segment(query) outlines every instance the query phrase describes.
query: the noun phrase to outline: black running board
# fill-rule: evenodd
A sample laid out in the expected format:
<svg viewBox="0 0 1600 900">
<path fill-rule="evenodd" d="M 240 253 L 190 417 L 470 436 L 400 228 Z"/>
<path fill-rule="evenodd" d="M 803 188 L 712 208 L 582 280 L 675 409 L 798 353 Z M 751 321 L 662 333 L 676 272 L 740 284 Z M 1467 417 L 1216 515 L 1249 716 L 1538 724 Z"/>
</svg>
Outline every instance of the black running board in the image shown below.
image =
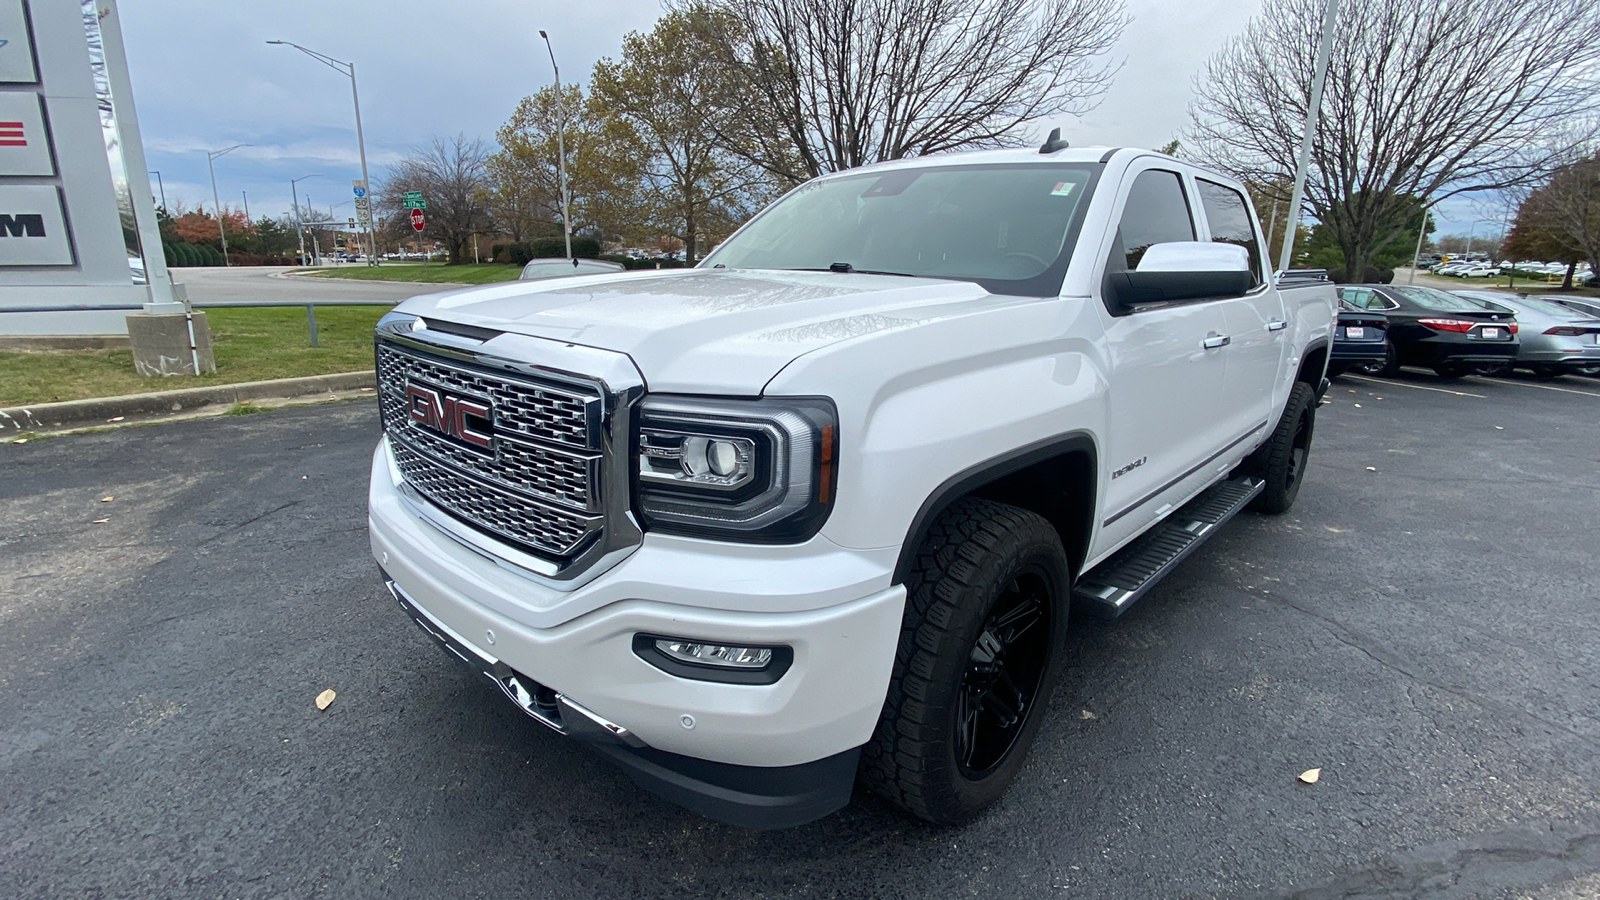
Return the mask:
<svg viewBox="0 0 1600 900">
<path fill-rule="evenodd" d="M 1264 482 L 1256 478 L 1242 477 L 1222 482 L 1206 490 L 1094 569 L 1080 577 L 1072 592 L 1075 604 L 1088 608 L 1103 618 L 1114 618 L 1120 615 L 1242 509 L 1264 488 Z"/>
</svg>

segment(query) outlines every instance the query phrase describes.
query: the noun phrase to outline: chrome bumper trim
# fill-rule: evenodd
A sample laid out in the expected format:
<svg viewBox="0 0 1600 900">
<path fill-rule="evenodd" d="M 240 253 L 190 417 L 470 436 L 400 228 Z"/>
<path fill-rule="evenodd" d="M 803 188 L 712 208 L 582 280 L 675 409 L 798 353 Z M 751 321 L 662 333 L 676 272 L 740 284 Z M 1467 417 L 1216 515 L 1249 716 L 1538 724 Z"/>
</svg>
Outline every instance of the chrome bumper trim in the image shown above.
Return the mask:
<svg viewBox="0 0 1600 900">
<path fill-rule="evenodd" d="M 645 748 L 646 744 L 625 727 L 608 720 L 569 697 L 539 684 L 473 645 L 412 601 L 392 580 L 385 577 L 385 584 L 392 596 L 419 628 L 449 653 L 489 680 L 510 700 L 526 714 L 553 730 L 576 739 L 592 742 L 617 744 L 634 748 Z"/>
</svg>

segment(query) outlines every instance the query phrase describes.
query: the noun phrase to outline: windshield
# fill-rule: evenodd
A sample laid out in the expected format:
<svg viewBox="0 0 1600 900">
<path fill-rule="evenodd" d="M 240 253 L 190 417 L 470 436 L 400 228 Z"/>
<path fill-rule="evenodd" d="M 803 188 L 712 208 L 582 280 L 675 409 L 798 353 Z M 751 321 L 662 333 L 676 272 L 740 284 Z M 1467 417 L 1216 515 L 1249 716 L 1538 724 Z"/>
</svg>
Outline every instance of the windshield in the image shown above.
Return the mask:
<svg viewBox="0 0 1600 900">
<path fill-rule="evenodd" d="M 1390 286 L 1386 289 L 1394 295 L 1410 301 L 1427 310 L 1453 312 L 1482 312 L 1485 307 L 1466 298 L 1431 288 L 1410 286 Z"/>
<path fill-rule="evenodd" d="M 973 281 L 991 292 L 1040 296 L 1058 294 L 1071 251 L 1071 245 L 1099 167 L 1095 165 L 1036 164 L 960 166 L 908 169 L 822 179 L 803 185 L 766 210 L 708 257 L 703 265 L 764 269 L 851 271 Z"/>
</svg>

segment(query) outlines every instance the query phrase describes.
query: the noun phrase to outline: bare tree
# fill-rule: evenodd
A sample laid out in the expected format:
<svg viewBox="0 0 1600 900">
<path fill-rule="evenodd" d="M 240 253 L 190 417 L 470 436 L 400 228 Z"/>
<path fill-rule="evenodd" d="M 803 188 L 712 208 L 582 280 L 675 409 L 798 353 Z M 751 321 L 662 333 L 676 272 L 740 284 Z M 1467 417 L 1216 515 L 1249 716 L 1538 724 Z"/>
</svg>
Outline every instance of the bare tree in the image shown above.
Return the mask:
<svg viewBox="0 0 1600 900">
<path fill-rule="evenodd" d="M 1591 0 L 1362 0 L 1341 5 L 1307 184 L 1306 208 L 1332 232 L 1345 258 L 1347 272 L 1363 273 L 1376 251 L 1401 234 L 1419 196 L 1429 205 L 1462 192 L 1500 189 L 1528 181 L 1549 169 L 1563 126 L 1599 106 L 1600 6 Z M 1184 143 L 1194 156 L 1247 179 L 1264 182 L 1292 171 L 1308 104 L 1323 0 L 1267 0 L 1262 13 L 1210 60 L 1199 82 Z"/>
<path fill-rule="evenodd" d="M 754 98 L 719 134 L 723 143 L 788 182 L 878 161 L 966 148 L 1000 146 L 1020 142 L 1020 128 L 1049 116 L 1084 113 L 1096 105 L 1118 67 L 1106 55 L 1126 24 L 1122 0 L 678 0 L 678 9 L 710 8 L 719 14 L 702 20 L 716 27 L 709 44 Z"/>
<path fill-rule="evenodd" d="M 388 231 L 399 240 L 409 237 L 410 226 L 402 208 L 403 194 L 410 190 L 419 190 L 424 194 L 426 225 L 422 236 L 442 241 L 448 250 L 450 264 L 461 263 L 473 234 L 483 232 L 490 224 L 485 205 L 487 183 L 486 166 L 489 153 L 483 140 L 459 134 L 452 138 L 435 137 L 390 169 L 377 200 L 387 219 Z"/>
</svg>

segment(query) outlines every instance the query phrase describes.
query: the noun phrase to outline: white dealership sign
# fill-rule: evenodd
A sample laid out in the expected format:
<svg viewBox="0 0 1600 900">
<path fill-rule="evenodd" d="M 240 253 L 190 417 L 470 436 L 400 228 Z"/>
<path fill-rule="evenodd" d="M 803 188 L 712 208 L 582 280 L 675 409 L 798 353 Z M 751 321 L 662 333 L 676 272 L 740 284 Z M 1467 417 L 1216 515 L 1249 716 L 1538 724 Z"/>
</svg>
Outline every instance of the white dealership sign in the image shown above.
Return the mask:
<svg viewBox="0 0 1600 900">
<path fill-rule="evenodd" d="M 0 0 L 0 335 L 126 334 L 125 315 L 172 300 L 127 73 L 115 0 Z M 148 284 L 135 282 L 132 264 L 142 258 Z"/>
</svg>

